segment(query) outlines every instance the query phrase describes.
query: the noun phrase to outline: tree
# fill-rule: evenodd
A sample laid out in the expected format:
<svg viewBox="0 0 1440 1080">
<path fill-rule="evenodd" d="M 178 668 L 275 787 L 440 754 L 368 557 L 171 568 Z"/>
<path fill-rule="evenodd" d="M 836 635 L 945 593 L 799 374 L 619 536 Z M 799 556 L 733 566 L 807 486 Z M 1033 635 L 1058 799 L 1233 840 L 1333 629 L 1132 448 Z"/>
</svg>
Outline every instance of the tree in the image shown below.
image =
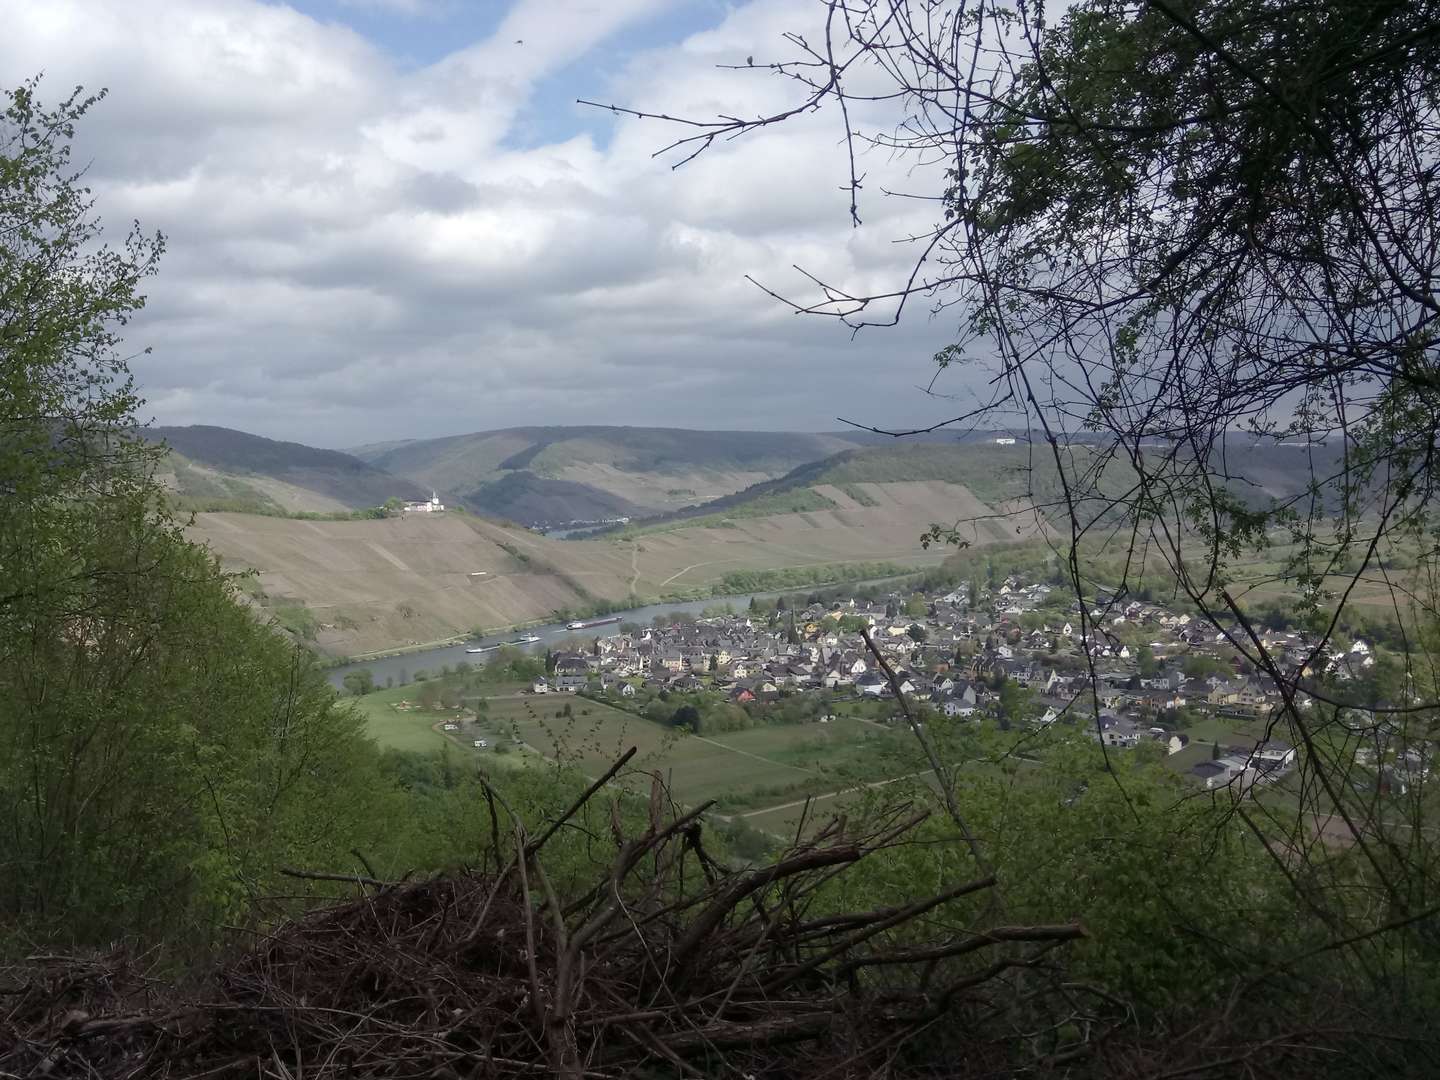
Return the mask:
<svg viewBox="0 0 1440 1080">
<path fill-rule="evenodd" d="M 361 669 L 347 673 L 342 679 L 342 683 L 353 696 L 360 696 L 370 693 L 375 687 L 373 675 L 369 669 Z"/>
<path fill-rule="evenodd" d="M 1138 673 L 1141 677 L 1150 678 L 1156 675 L 1159 670 L 1159 665 L 1151 648 L 1147 645 L 1140 645 L 1137 650 L 1136 656 Z"/>
<path fill-rule="evenodd" d="M 912 623 L 907 629 L 906 633 L 911 639 L 917 643 L 923 643 L 928 640 L 928 631 L 924 626 L 917 623 Z"/>
<path fill-rule="evenodd" d="M 0 96 L 0 518 L 0 924 L 31 939 L 96 945 L 126 937 L 206 945 L 220 924 L 248 919 L 256 896 L 280 892 L 279 865 L 326 865 L 356 845 L 374 850 L 376 825 L 392 808 L 360 716 L 336 705 L 334 692 L 312 661 L 238 603 L 236 585 L 207 550 L 185 541 L 155 477 L 164 452 L 137 437 L 136 395 L 122 350 L 120 331 L 145 302 L 139 287 L 156 270 L 164 241 L 133 228 L 119 249 L 107 245 L 89 193 L 71 162 L 70 139 L 102 95 L 74 94 L 52 109 L 41 105 L 35 81 Z"/>
<path fill-rule="evenodd" d="M 1404 815 L 1380 813 L 1320 710 L 1296 706 L 1306 667 L 1273 653 L 1238 601 L 1244 560 L 1282 534 L 1295 552 L 1279 569 L 1304 619 L 1321 616 L 1308 660 L 1322 659 L 1352 594 L 1393 542 L 1429 554 L 1427 569 L 1393 591 L 1414 643 L 1436 622 L 1434 527 L 1440 438 L 1440 298 L 1440 216 L 1435 213 L 1435 148 L 1440 116 L 1440 2 L 1242 0 L 1133 4 L 1081 0 L 1052 23 L 1036 5 L 834 1 L 823 34 L 788 35 L 794 53 L 758 64 L 796 92 L 778 111 L 695 120 L 672 146 L 684 155 L 837 104 L 852 221 L 858 226 L 866 148 L 910 166 L 903 198 L 930 197 L 938 209 L 933 229 L 910 236 L 917 259 L 894 287 L 860 290 L 807 273 L 814 295 L 780 299 L 797 311 L 842 320 L 857 329 L 897 322 L 913 299 L 955 318 L 959 333 L 935 358 L 942 377 L 984 365 L 985 398 L 950 424 L 1028 426 L 1026 514 L 1041 514 L 1060 532 L 1060 555 L 1086 631 L 1098 566 L 1085 545 L 1096 532 L 1128 539 L 1106 582 L 1117 600 L 1152 587 L 1157 572 L 1275 688 L 1281 702 L 1270 729 L 1303 749 L 1295 815 L 1281 836 L 1306 836 L 1313 816 L 1338 818 L 1355 841 L 1344 857 L 1304 845 L 1303 868 L 1279 866 L 1299 905 L 1325 934 L 1321 953 L 1371 982 L 1351 996 L 1386 991 L 1388 964 L 1415 944 L 1405 920 L 1421 917 L 1437 887 L 1435 841 L 1418 836 L 1421 801 L 1412 797 Z M 1294 453 L 1305 478 L 1275 498 L 1258 478 L 1282 453 Z M 1387 714 L 1415 738 L 1438 702 L 1422 695 Z M 1105 780 L 1128 801 L 1133 777 L 1107 754 Z M 1320 704 L 1342 702 L 1334 686 L 1307 686 Z M 1259 845 L 1280 863 L 1297 850 L 1288 842 Z M 1434 670 L 1412 647 L 1408 668 Z M 1408 1010 L 1405 992 L 1385 1000 Z"/>
<path fill-rule="evenodd" d="M 1019 724 L 1026 719 L 1026 711 L 1034 692 L 1021 686 L 1010 679 L 1002 677 L 998 688 L 999 694 L 999 715 L 1001 726 L 1007 730 Z"/>
<path fill-rule="evenodd" d="M 929 606 L 923 594 L 915 593 L 907 600 L 904 609 L 904 613 L 911 618 L 923 618 L 928 614 Z"/>
</svg>

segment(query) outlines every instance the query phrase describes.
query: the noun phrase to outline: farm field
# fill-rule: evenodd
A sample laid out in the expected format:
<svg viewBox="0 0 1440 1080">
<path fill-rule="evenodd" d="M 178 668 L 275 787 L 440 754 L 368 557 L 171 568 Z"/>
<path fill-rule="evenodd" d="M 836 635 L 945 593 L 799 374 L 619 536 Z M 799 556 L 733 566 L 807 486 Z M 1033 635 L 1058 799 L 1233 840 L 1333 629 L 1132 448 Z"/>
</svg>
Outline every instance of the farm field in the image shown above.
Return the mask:
<svg viewBox="0 0 1440 1080">
<path fill-rule="evenodd" d="M 832 778 L 834 787 L 843 786 L 853 775 L 871 779 L 885 775 L 894 766 L 886 751 L 896 746 L 895 732 L 849 717 L 838 717 L 829 723 L 762 727 L 711 736 L 712 740 L 734 750 L 805 770 L 817 776 Z"/>
<path fill-rule="evenodd" d="M 434 725 L 468 715 L 445 709 L 426 710 L 417 703 L 419 683 L 379 690 L 363 696 L 342 698 L 341 704 L 354 706 L 365 718 L 367 732 L 380 746 L 408 752 L 429 753 L 448 745 L 472 752 L 471 739 L 478 737 L 487 738 L 494 748 L 499 727 L 488 717 L 476 726 L 464 721 L 459 732 L 450 734 L 435 730 Z M 522 764 L 525 759 L 520 755 L 499 755 L 487 753 L 486 760 L 502 768 Z M 512 689 L 507 687 L 498 691 L 503 693 Z"/>
<path fill-rule="evenodd" d="M 807 803 L 803 795 L 797 795 L 773 806 L 743 812 L 739 815 L 746 825 L 775 836 L 790 837 L 803 825 L 807 830 L 846 810 L 867 796 L 877 792 L 897 799 L 904 798 L 910 783 L 932 783 L 928 774 L 918 774 L 870 781 L 863 784 L 854 781 L 848 786 L 837 785 L 828 791 L 812 796 Z"/>
<path fill-rule="evenodd" d="M 631 769 L 638 773 L 662 772 L 676 799 L 689 805 L 715 798 L 739 811 L 802 799 L 806 791 L 827 794 L 848 784 L 856 775 L 873 779 L 885 766 L 876 749 L 893 736 L 875 726 L 844 718 L 829 725 L 810 724 L 759 728 L 709 737 L 679 734 L 631 713 L 581 698 L 530 695 L 489 700 L 486 716 L 497 731 L 512 731 L 527 747 L 548 758 L 561 758 L 596 776 L 632 745 L 639 749 Z"/>
<path fill-rule="evenodd" d="M 512 725 L 519 739 L 541 754 L 574 762 L 585 773 L 597 775 L 632 745 L 639 749 L 631 769 L 646 772 L 660 771 L 677 799 L 687 804 L 801 782 L 814 775 L 809 770 L 737 751 L 718 742 L 699 737 L 679 735 L 641 717 L 582 699 L 539 699 L 533 714 L 517 711 Z M 572 706 L 573 717 L 556 716 L 566 703 Z"/>
</svg>

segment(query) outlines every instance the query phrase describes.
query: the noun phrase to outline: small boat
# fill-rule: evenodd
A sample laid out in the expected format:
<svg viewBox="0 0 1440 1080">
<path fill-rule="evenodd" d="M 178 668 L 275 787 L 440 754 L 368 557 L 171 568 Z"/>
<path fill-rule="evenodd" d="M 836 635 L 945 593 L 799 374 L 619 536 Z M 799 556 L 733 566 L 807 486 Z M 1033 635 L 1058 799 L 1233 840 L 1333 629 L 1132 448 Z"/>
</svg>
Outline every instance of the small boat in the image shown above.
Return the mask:
<svg viewBox="0 0 1440 1080">
<path fill-rule="evenodd" d="M 567 623 L 567 628 L 571 630 L 582 630 L 609 624 L 622 622 L 620 615 L 603 618 L 586 621 L 578 621 Z"/>
<path fill-rule="evenodd" d="M 470 647 L 465 650 L 469 654 L 477 654 L 482 653 L 487 650 L 482 647 Z"/>
<path fill-rule="evenodd" d="M 532 644 L 541 641 L 540 636 L 533 634 L 525 634 L 509 644 L 515 645 Z"/>
</svg>

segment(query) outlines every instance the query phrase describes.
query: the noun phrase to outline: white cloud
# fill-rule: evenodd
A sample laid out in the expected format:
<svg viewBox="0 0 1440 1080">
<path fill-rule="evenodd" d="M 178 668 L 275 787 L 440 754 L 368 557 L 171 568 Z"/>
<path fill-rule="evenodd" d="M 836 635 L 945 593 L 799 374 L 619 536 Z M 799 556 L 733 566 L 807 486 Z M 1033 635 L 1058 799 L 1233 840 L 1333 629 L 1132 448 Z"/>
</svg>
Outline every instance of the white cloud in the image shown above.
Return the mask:
<svg viewBox="0 0 1440 1080">
<path fill-rule="evenodd" d="M 711 151 L 676 173 L 651 154 L 673 135 L 665 126 L 620 120 L 605 146 L 584 135 L 517 150 L 516 130 L 532 122 L 536 88 L 664 5 L 661 0 L 527 0 L 514 6 L 489 40 L 464 44 L 431 68 L 402 72 L 380 48 L 343 27 L 254 0 L 51 1 L 21 9 L 0 41 L 0 81 L 12 86 L 42 67 L 50 100 L 79 82 L 113 91 L 80 130 L 102 212 L 114 224 L 136 218 L 169 234 L 170 252 L 130 343 L 155 347 L 135 368 L 161 423 L 209 422 L 329 445 L 532 423 L 614 423 L 823 429 L 840 413 L 889 422 L 938 419 L 947 409 L 913 391 L 929 377 L 925 358 L 948 337 L 945 325 L 920 322 L 853 340 L 841 326 L 792 316 L 744 280 L 747 273 L 780 287 L 802 287 L 794 262 L 848 283 L 892 284 L 908 253 L 890 241 L 924 222 L 923 212 L 866 195 L 863 230 L 850 230 L 839 119 L 827 110 Z M 636 59 L 608 81 L 578 79 L 572 94 L 695 114 L 758 113 L 789 101 L 794 88 L 762 72 L 719 72 L 713 65 L 775 50 L 782 30 L 805 26 L 821 9 L 806 0 L 763 0 L 727 13 L 717 27 Z M 871 191 L 898 166 L 878 154 L 862 160 Z"/>
</svg>

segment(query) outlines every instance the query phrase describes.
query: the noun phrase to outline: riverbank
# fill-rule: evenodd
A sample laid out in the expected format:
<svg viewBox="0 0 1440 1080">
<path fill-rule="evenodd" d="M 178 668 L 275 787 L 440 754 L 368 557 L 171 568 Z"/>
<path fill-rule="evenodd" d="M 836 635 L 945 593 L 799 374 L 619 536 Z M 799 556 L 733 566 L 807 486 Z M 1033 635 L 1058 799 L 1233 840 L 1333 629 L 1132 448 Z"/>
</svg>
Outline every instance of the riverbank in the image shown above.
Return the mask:
<svg viewBox="0 0 1440 1080">
<path fill-rule="evenodd" d="M 345 674 L 362 669 L 369 670 L 377 685 L 409 683 L 418 671 L 430 671 L 463 662 L 475 663 L 478 656 L 467 651 L 472 648 L 486 651 L 507 645 L 529 652 L 542 651 L 567 637 L 595 636 L 584 631 L 572 631 L 567 624 L 577 617 L 568 613 L 563 620 L 503 627 L 486 634 L 453 639 L 427 648 L 414 647 L 377 656 L 351 658 L 328 668 L 328 680 L 338 689 L 342 689 Z M 754 599 L 767 600 L 794 594 L 794 588 L 773 591 L 714 596 L 677 602 L 649 604 L 605 612 L 610 616 L 618 616 L 620 621 L 649 624 L 658 616 L 684 613 L 698 615 L 708 608 L 728 604 L 736 610 L 745 610 Z M 860 590 L 901 586 L 920 577 L 924 570 L 893 577 L 812 587 L 807 591 L 825 593 L 837 590 Z M 527 631 L 539 637 L 538 642 L 522 643 L 511 639 L 518 631 Z"/>
<path fill-rule="evenodd" d="M 896 575 L 852 581 L 837 581 L 772 589 L 723 594 L 674 592 L 657 599 L 632 598 L 631 603 L 603 601 L 584 607 L 552 612 L 549 620 L 531 620 L 489 627 L 479 627 L 471 634 L 452 636 L 434 641 L 344 656 L 320 656 L 317 662 L 326 669 L 347 671 L 369 663 L 449 650 L 472 643 L 484 644 L 487 639 L 523 631 L 559 627 L 568 631 L 567 623 L 619 615 L 622 621 L 647 621 L 655 615 L 672 611 L 685 612 L 725 603 L 748 605 L 752 598 L 769 599 L 798 592 L 825 592 L 845 588 L 862 589 L 887 586 L 897 587 L 920 578 L 927 570 L 910 570 Z"/>
</svg>

